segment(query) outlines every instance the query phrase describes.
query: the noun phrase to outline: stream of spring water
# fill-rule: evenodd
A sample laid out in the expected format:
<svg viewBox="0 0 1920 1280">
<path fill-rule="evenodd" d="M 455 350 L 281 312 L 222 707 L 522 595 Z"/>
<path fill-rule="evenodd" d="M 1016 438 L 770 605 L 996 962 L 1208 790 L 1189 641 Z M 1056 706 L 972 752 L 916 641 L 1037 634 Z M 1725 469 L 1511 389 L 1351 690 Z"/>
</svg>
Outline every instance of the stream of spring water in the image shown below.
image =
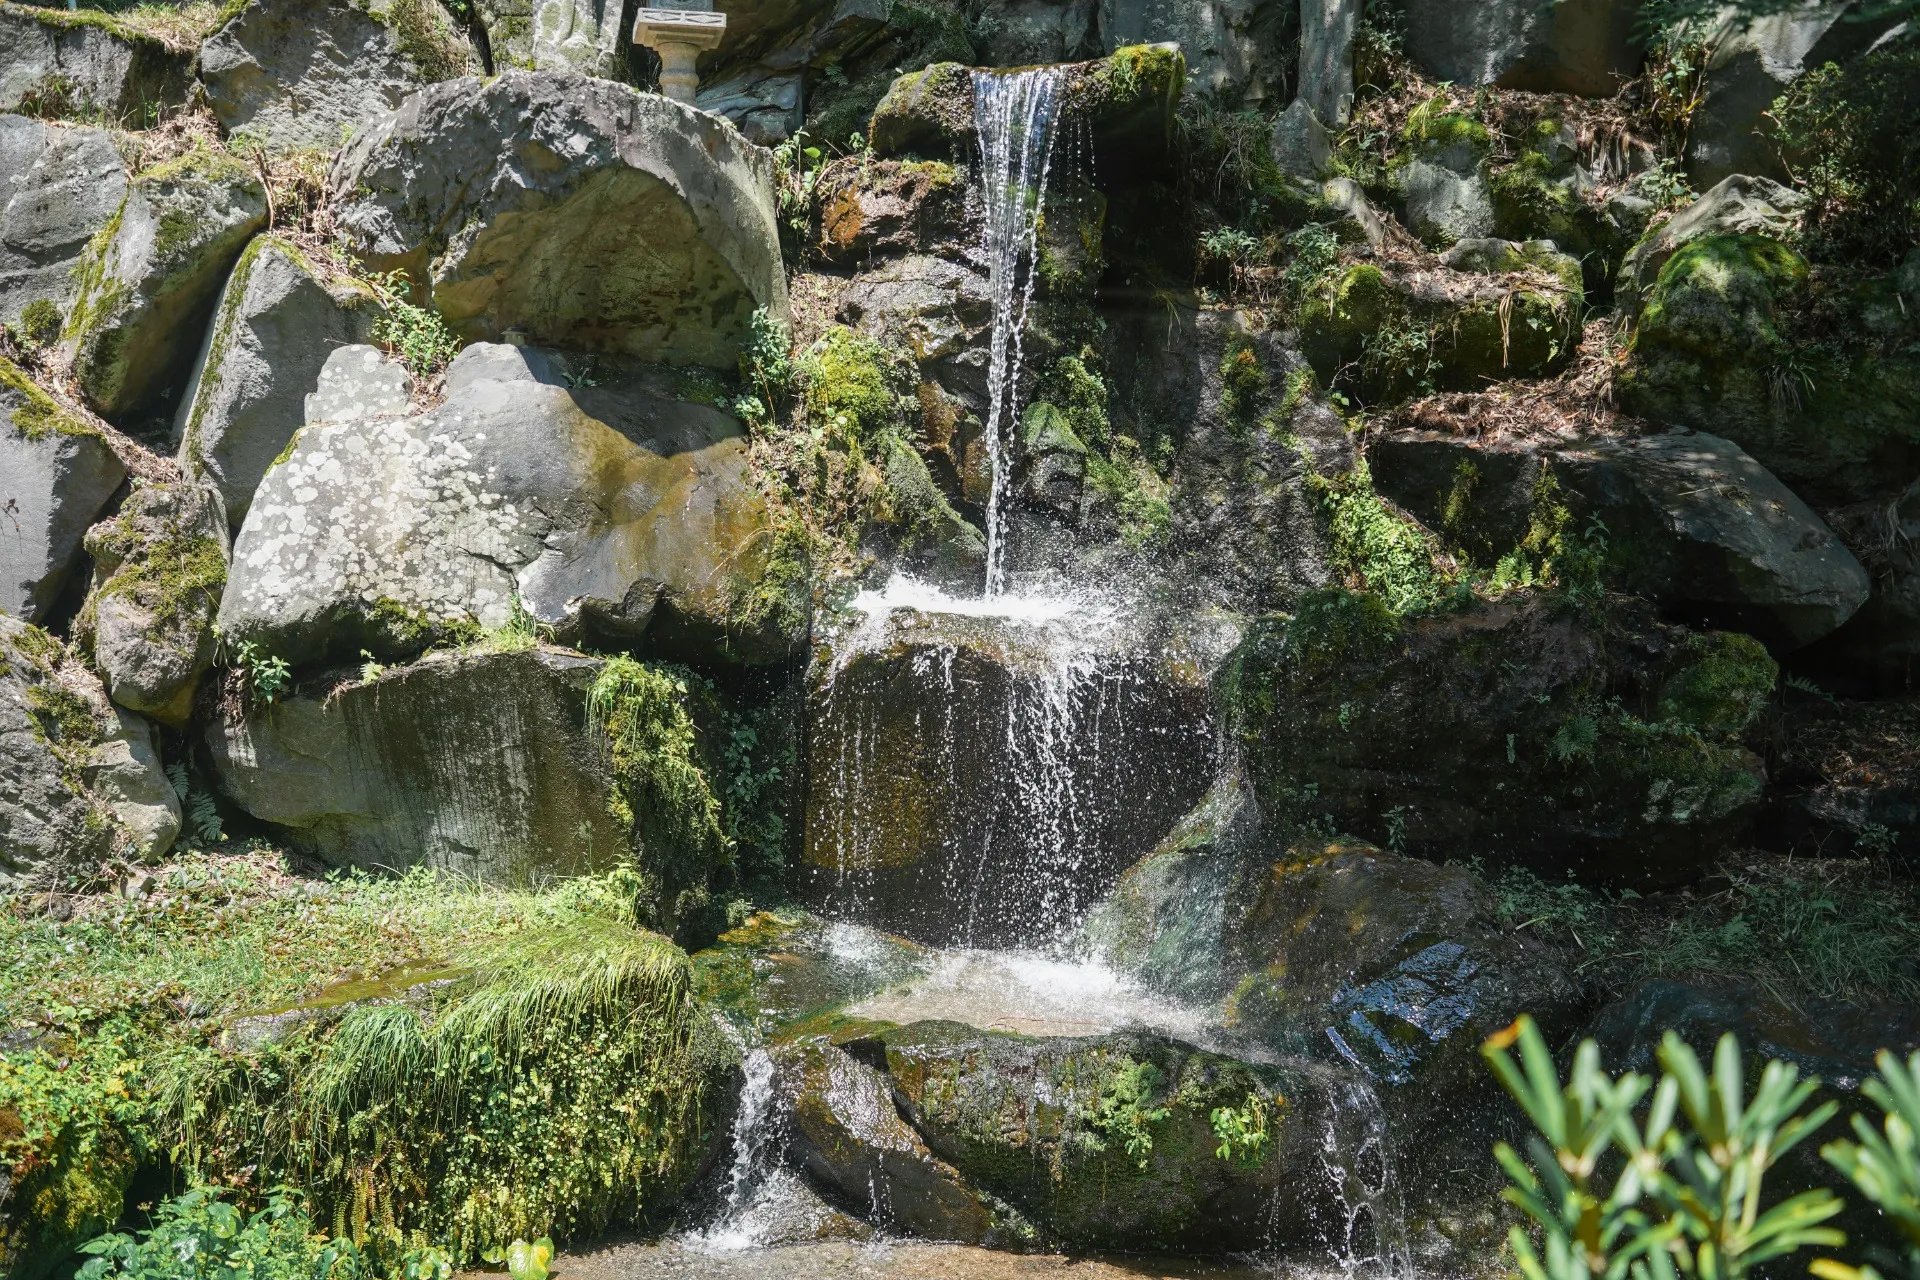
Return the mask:
<svg viewBox="0 0 1920 1280">
<path fill-rule="evenodd" d="M 1052 151 L 1061 73 L 1058 68 L 1043 67 L 1010 73 L 974 70 L 972 82 L 986 221 L 986 247 L 993 312 L 985 441 L 992 475 L 986 518 L 986 596 L 995 597 L 1007 590 L 1005 497 L 1011 469 L 1009 444 L 1017 432 L 1024 329 L 1035 286 L 1039 226 Z"/>
</svg>

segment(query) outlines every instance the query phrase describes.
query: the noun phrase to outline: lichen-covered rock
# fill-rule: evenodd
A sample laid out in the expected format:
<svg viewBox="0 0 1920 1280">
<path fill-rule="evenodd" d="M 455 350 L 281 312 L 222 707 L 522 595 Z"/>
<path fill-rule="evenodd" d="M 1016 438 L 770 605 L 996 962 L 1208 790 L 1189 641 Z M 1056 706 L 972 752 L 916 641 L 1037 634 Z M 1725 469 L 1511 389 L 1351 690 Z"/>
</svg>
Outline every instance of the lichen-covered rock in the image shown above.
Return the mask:
<svg viewBox="0 0 1920 1280">
<path fill-rule="evenodd" d="M 126 167 L 110 133 L 101 129 L 47 123 L 14 115 L 0 115 L 0 212 L 0 324 L 12 325 L 29 340 L 44 345 L 56 339 L 74 294 L 73 270 L 88 244 L 120 206 L 127 187 Z"/>
<path fill-rule="evenodd" d="M 801 898 L 925 942 L 982 945 L 1040 941 L 1079 915 L 1203 793 L 1211 776 L 1213 740 L 1203 674 L 1208 658 L 1177 640 L 1116 635 L 1111 621 L 1073 617 L 1038 623 L 862 602 L 871 611 L 821 642 L 812 665 L 806 833 L 799 874 Z M 1001 889 L 1013 883 L 1035 884 L 1039 899 Z"/>
<path fill-rule="evenodd" d="M 1774 686 L 1778 670 L 1761 645 L 1746 636 L 1664 627 L 1619 600 L 1605 629 L 1567 602 L 1524 594 L 1418 618 L 1399 619 L 1373 596 L 1333 590 L 1309 598 L 1289 620 L 1255 627 L 1222 672 L 1217 693 L 1263 810 L 1279 832 L 1324 824 L 1418 856 L 1528 866 L 1547 876 L 1628 885 L 1681 884 L 1717 858 L 1759 801 L 1765 771 L 1741 740 Z"/>
<path fill-rule="evenodd" d="M 113 709 L 97 679 L 56 639 L 26 623 L 0 613 L 0 884 L 13 890 L 51 884 L 116 852 L 135 857 L 158 857 L 169 848 L 180 826 L 179 801 L 160 768 L 145 721 Z"/>
<path fill-rule="evenodd" d="M 339 0 L 248 0 L 223 27 L 207 38 L 200 49 L 200 74 L 209 105 L 227 134 L 241 133 L 271 148 L 333 150 L 372 118 L 395 107 L 423 85 L 480 71 L 479 58 L 437 0 L 380 0 L 359 6 Z"/>
<path fill-rule="evenodd" d="M 931 1150 L 974 1186 L 1009 1203 L 1033 1223 L 1041 1240 L 1069 1248 L 1143 1248 L 1215 1251 L 1255 1248 L 1275 1239 L 1313 1239 L 1313 1217 L 1326 1206 L 1318 1151 L 1329 1107 L 1324 1085 L 1298 1066 L 1255 1065 L 1215 1055 L 1151 1034 L 1126 1031 L 1093 1038 L 1031 1038 L 946 1022 L 920 1022 L 850 1043 L 853 1053 L 884 1061 L 901 1114 Z M 1230 1108 L 1245 1126 L 1240 1141 L 1224 1143 L 1214 1126 L 1215 1111 Z"/>
<path fill-rule="evenodd" d="M 80 556 L 84 535 L 126 476 L 125 466 L 96 429 L 32 382 L 18 367 L 0 357 L 0 508 L 5 510 L 7 536 L 0 540 L 0 611 L 31 623 L 43 620 L 55 606 Z"/>
<path fill-rule="evenodd" d="M 784 1106 L 789 1132 L 788 1156 L 812 1179 L 877 1227 L 923 1238 L 1002 1246 L 1020 1243 L 1020 1232 L 997 1220 L 1013 1216 L 996 1212 L 992 1199 L 971 1188 L 949 1164 L 935 1156 L 897 1110 L 889 1076 L 832 1044 L 811 1037 L 774 1049 L 775 1089 Z"/>
<path fill-rule="evenodd" d="M 125 420 L 146 410 L 171 408 L 171 398 L 184 391 L 194 352 L 224 280 L 249 239 L 266 224 L 266 194 L 254 172 L 230 156 L 201 148 L 136 175 L 117 212 L 92 242 L 78 270 L 79 288 L 62 334 L 63 351 L 72 360 L 75 380 L 91 406 L 107 418 Z"/>
<path fill-rule="evenodd" d="M 646 772 L 677 752 L 678 764 L 705 772 L 687 689 L 661 676 L 662 702 L 612 710 L 649 718 L 628 726 L 641 742 L 651 733 L 655 754 L 621 768 L 620 725 L 590 715 L 588 696 L 608 664 L 579 654 L 536 647 L 484 649 L 443 653 L 357 681 L 344 671 L 324 686 L 303 687 L 266 705 L 232 691 L 205 718 L 202 737 L 222 792 L 250 814 L 275 826 L 289 843 L 334 865 L 387 868 L 427 865 L 506 884 L 522 885 L 634 863 L 643 876 L 644 915 L 667 933 L 697 925 L 706 909 L 706 886 L 722 855 L 705 776 L 695 777 L 692 811 L 665 802 Z"/>
<path fill-rule="evenodd" d="M 814 191 L 818 217 L 817 245 L 825 261 L 840 266 L 861 266 L 876 255 L 930 253 L 958 245 L 965 237 L 978 234 L 977 217 L 969 220 L 966 172 L 944 161 L 878 161 L 851 157 L 831 163 L 823 170 Z"/>
<path fill-rule="evenodd" d="M 81 624 L 113 702 L 177 728 L 188 720 L 199 679 L 212 663 L 215 645 L 213 625 L 227 572 L 228 536 L 219 498 L 210 488 L 191 483 L 145 486 L 135 491 L 113 518 L 89 529 L 85 544 L 93 560 L 93 581 Z"/>
<path fill-rule="evenodd" d="M 238 529 L 260 481 L 303 423 L 303 402 L 335 351 L 367 340 L 379 307 L 369 290 L 326 278 L 295 246 L 279 237 L 264 234 L 248 245 L 228 278 L 175 423 L 179 461 L 185 475 L 217 488 L 230 526 Z"/>
<path fill-rule="evenodd" d="M 1777 241 L 1749 234 L 1715 234 L 1690 241 L 1669 258 L 1645 300 L 1629 359 L 1615 379 L 1621 407 L 1643 417 L 1712 432 L 1738 444 L 1810 502 L 1836 505 L 1890 495 L 1911 478 L 1920 462 L 1920 357 L 1898 340 L 1881 342 L 1862 325 L 1850 328 L 1848 339 L 1821 348 L 1794 336 L 1790 316 L 1807 285 L 1808 265 L 1797 253 Z"/>
<path fill-rule="evenodd" d="M 1408 228 L 1429 244 L 1446 245 L 1461 239 L 1491 236 L 1495 221 L 1484 167 L 1492 142 L 1484 125 L 1457 113 L 1420 112 L 1410 119 L 1404 138 L 1412 147 L 1413 157 L 1397 176 L 1403 194 L 1403 218 Z"/>
<path fill-rule="evenodd" d="M 596 635 L 702 661 L 772 662 L 792 654 L 807 631 L 804 548 L 786 536 L 750 473 L 744 436 L 735 420 L 710 407 L 673 400 L 670 379 L 648 373 L 569 388 L 552 352 L 484 344 L 467 348 L 447 373 L 448 399 L 437 409 L 407 418 L 363 418 L 307 426 L 262 483 L 236 540 L 231 579 L 219 613 L 221 630 L 296 664 L 352 660 L 363 647 L 384 658 L 415 654 L 431 642 L 508 624 L 520 605 L 563 636 Z"/>
<path fill-rule="evenodd" d="M 73 10 L 0 2 L 0 112 L 26 108 L 53 114 L 102 115 L 115 122 L 138 128 L 150 125 L 163 111 L 183 105 L 193 85 L 194 52 L 135 30 L 98 9 Z"/>
<path fill-rule="evenodd" d="M 331 181 L 341 229 L 355 252 L 374 269 L 403 269 L 463 339 L 496 341 L 516 327 L 537 343 L 679 363 L 734 367 L 756 307 L 784 320 L 787 302 L 772 189 L 772 158 L 722 121 L 655 94 L 579 75 L 515 72 L 489 80 L 463 79 L 424 89 L 342 151 Z"/>
<path fill-rule="evenodd" d="M 371 344 L 359 343 L 336 348 L 327 355 L 311 391 L 304 397 L 302 410 L 303 424 L 340 423 L 406 415 L 413 407 L 413 380 L 404 366 Z M 461 381 L 478 372 L 481 363 L 497 368 L 487 357 L 501 353 L 484 348 L 459 366 Z"/>
<path fill-rule="evenodd" d="M 1634 245 L 1622 259 L 1616 284 L 1616 295 L 1624 305 L 1637 305 L 1654 285 L 1666 263 L 1680 247 L 1707 236 L 1743 234 L 1785 239 L 1793 232 L 1808 203 L 1805 195 L 1770 179 L 1736 174 L 1722 181 Z"/>
<path fill-rule="evenodd" d="M 1169 145 L 1173 107 L 1184 85 L 1185 63 L 1177 46 L 1156 44 L 1124 47 L 1103 59 L 1061 66 L 1056 111 L 1060 120 L 1083 122 L 1101 148 L 1136 148 L 1163 153 Z M 874 111 L 869 139 L 876 154 L 885 157 L 916 156 L 970 160 L 977 150 L 971 69 L 957 63 L 940 63 L 899 77 Z M 1136 165 L 1146 157 L 1136 154 L 1130 158 Z"/>
<path fill-rule="evenodd" d="M 1558 523 L 1578 529 L 1597 519 L 1605 528 L 1607 572 L 1614 583 L 1679 615 L 1756 635 L 1779 652 L 1804 646 L 1843 625 L 1868 597 L 1868 574 L 1823 521 L 1780 481 L 1732 442 L 1704 433 L 1678 431 L 1654 436 L 1568 441 L 1552 447 L 1418 432 L 1390 432 L 1369 445 L 1373 476 L 1379 491 L 1432 527 L 1443 530 L 1480 563 L 1490 566 L 1519 551 L 1536 529 Z"/>
<path fill-rule="evenodd" d="M 1609 97 L 1637 73 L 1639 61 L 1633 26 L 1638 7 L 1629 0 L 1567 0 L 1544 8 L 1527 0 L 1500 0 L 1463 7 L 1445 0 L 1410 0 L 1406 7 L 1406 51 L 1433 78 L 1470 86 L 1497 84 L 1505 88 Z"/>
</svg>

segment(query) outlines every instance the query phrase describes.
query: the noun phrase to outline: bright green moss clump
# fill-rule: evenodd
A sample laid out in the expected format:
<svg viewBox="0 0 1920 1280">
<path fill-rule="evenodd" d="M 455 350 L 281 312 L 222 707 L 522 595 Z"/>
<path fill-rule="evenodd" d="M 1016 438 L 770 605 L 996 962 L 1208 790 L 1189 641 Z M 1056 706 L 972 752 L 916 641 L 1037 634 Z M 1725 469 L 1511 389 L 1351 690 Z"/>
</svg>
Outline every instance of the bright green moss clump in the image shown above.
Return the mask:
<svg viewBox="0 0 1920 1280">
<path fill-rule="evenodd" d="M 99 436 L 98 429 L 63 407 L 30 379 L 19 367 L 0 356 L 0 413 L 4 413 L 12 431 L 30 441 L 41 441 L 54 434 Z"/>
</svg>

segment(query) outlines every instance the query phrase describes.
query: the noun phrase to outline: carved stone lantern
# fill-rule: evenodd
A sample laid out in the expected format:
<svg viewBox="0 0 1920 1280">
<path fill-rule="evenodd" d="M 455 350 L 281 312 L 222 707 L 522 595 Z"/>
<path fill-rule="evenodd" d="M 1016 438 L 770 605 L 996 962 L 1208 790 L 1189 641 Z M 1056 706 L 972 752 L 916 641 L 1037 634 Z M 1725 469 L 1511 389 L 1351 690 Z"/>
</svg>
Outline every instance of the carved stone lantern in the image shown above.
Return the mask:
<svg viewBox="0 0 1920 1280">
<path fill-rule="evenodd" d="M 690 105 L 694 103 L 698 80 L 695 64 L 700 52 L 715 48 L 720 44 L 726 28 L 726 13 L 712 10 L 712 0 L 692 0 L 679 8 L 640 8 L 636 14 L 633 32 L 634 43 L 656 50 L 661 60 L 660 90 L 664 96 Z"/>
</svg>

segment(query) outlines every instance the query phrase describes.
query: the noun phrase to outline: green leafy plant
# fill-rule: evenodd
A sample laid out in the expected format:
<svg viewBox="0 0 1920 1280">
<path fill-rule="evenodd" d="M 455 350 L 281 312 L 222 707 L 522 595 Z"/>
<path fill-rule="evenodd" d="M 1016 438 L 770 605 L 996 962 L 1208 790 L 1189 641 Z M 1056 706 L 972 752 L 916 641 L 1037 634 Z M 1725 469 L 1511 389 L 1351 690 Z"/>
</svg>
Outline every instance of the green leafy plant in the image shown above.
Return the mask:
<svg viewBox="0 0 1920 1280">
<path fill-rule="evenodd" d="M 375 273 L 366 278 L 385 310 L 374 325 L 373 340 L 393 352 L 416 378 L 430 378 L 440 373 L 460 351 L 462 344 L 438 312 L 412 303 L 412 283 L 399 272 Z"/>
<path fill-rule="evenodd" d="M 1081 1108 L 1080 1118 L 1087 1127 L 1094 1149 L 1105 1151 L 1110 1143 L 1118 1143 L 1142 1171 L 1147 1168 L 1154 1143 L 1151 1126 L 1166 1119 L 1171 1113 L 1170 1107 L 1150 1105 L 1163 1081 L 1162 1071 L 1152 1063 L 1125 1060 L 1105 1082 L 1099 1095 L 1091 1104 Z"/>
<path fill-rule="evenodd" d="M 358 1251 L 348 1240 L 329 1241 L 316 1233 L 299 1192 L 283 1187 L 270 1192 L 266 1206 L 249 1216 L 223 1198 L 224 1190 L 199 1186 L 157 1207 L 153 1227 L 137 1234 L 108 1233 L 82 1246 L 81 1252 L 90 1256 L 77 1273 L 76 1280 L 358 1280 L 372 1275 Z"/>
<path fill-rule="evenodd" d="M 516 1239 L 507 1247 L 490 1250 L 483 1256 L 485 1261 L 498 1265 L 504 1265 L 511 1280 L 546 1280 L 553 1253 L 553 1242 L 545 1236 L 530 1243 L 523 1239 Z"/>
<path fill-rule="evenodd" d="M 764 426 L 777 419 L 791 403 L 794 372 L 787 327 L 764 308 L 757 308 L 751 316 L 749 338 L 739 358 L 740 378 L 749 393 L 736 399 L 733 407 L 736 414 L 752 426 Z"/>
<path fill-rule="evenodd" d="M 1884 1273 L 1872 1265 L 1853 1267 L 1827 1258 L 1814 1261 L 1809 1270 L 1822 1280 L 1892 1280 L 1903 1275 L 1909 1280 L 1920 1280 L 1920 1052 L 1914 1053 L 1904 1065 L 1893 1053 L 1884 1050 L 1876 1057 L 1880 1078 L 1864 1082 L 1861 1091 L 1884 1111 L 1883 1125 L 1878 1130 L 1859 1113 L 1851 1117 L 1855 1140 L 1840 1139 L 1822 1146 L 1821 1155 L 1845 1176 L 1885 1217 L 1905 1241 L 1904 1257 L 1884 1249 L 1868 1250 L 1885 1269 Z"/>
<path fill-rule="evenodd" d="M 1570 1079 L 1562 1086 L 1546 1043 L 1530 1017 L 1522 1017 L 1482 1047 L 1490 1068 L 1535 1126 L 1525 1157 L 1503 1142 L 1494 1153 L 1511 1184 L 1502 1194 L 1535 1224 L 1541 1248 L 1523 1227 L 1513 1227 L 1509 1242 L 1526 1280 L 1671 1280 L 1682 1273 L 1704 1280 L 1738 1280 L 1758 1265 L 1808 1246 L 1844 1244 L 1841 1232 L 1822 1225 L 1843 1207 L 1828 1189 L 1810 1190 L 1766 1208 L 1763 1179 L 1785 1154 L 1832 1118 L 1835 1103 L 1800 1112 L 1818 1085 L 1784 1062 L 1768 1062 L 1752 1098 L 1747 1098 L 1739 1046 L 1731 1033 L 1720 1038 L 1709 1073 L 1679 1036 L 1668 1031 L 1657 1054 L 1664 1074 L 1653 1092 L 1643 1128 L 1634 1115 L 1651 1082 L 1632 1071 L 1616 1079 L 1604 1072 L 1593 1040 L 1577 1048 Z"/>
<path fill-rule="evenodd" d="M 1246 1167 L 1257 1167 L 1265 1161 L 1271 1139 L 1267 1106 L 1256 1093 L 1249 1093 L 1244 1108 L 1222 1107 L 1213 1109 L 1210 1115 L 1211 1127 L 1220 1144 L 1215 1151 L 1216 1158 L 1223 1160 L 1232 1159 Z"/>
<path fill-rule="evenodd" d="M 272 704 L 291 683 L 291 671 L 285 660 L 265 650 L 256 642 L 248 640 L 227 641 L 229 664 L 241 674 L 251 698 L 263 704 Z"/>
</svg>

